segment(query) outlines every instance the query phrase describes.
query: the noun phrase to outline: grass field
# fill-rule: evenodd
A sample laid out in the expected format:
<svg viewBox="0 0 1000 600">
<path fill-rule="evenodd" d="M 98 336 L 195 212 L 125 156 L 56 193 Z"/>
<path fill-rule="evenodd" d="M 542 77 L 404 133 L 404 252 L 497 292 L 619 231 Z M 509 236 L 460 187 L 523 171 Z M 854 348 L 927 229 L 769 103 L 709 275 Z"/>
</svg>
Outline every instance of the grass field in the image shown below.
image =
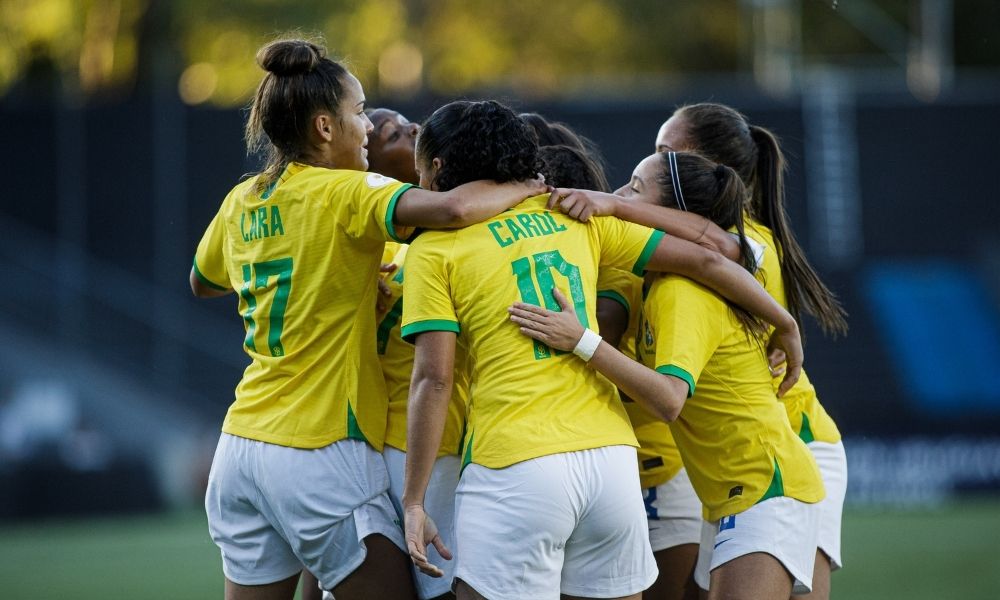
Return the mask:
<svg viewBox="0 0 1000 600">
<path fill-rule="evenodd" d="M 176 515 L 10 525 L 0 525 L 0 598 L 7 600 L 112 600 L 141 598 L 145 600 L 222 599 L 221 567 L 218 553 L 208 536 L 202 513 L 188 513 Z M 847 567 L 832 579 L 835 599 L 920 600 L 931 599 L 994 600 L 1000 597 L 1000 501 L 961 502 L 940 509 L 904 511 L 850 511 L 845 515 L 844 552 Z"/>
</svg>

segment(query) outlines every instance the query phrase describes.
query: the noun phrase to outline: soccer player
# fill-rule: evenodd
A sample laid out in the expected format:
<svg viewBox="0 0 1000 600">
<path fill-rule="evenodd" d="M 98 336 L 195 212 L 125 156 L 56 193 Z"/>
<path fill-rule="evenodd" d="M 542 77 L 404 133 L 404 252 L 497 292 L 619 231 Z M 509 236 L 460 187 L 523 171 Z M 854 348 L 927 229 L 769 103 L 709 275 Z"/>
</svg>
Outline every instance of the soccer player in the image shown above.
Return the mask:
<svg viewBox="0 0 1000 600">
<path fill-rule="evenodd" d="M 711 103 L 703 103 L 681 107 L 661 127 L 656 138 L 656 151 L 693 151 L 736 170 L 750 192 L 750 210 L 752 218 L 748 224 L 747 235 L 767 248 L 764 263 L 759 273 L 767 291 L 799 320 L 803 311 L 813 315 L 826 333 L 846 333 L 845 313 L 834 295 L 823 283 L 806 258 L 794 235 L 785 209 L 783 177 L 786 163 L 776 137 L 766 129 L 749 123 L 745 116 L 728 106 Z M 827 495 L 821 506 L 820 532 L 812 594 L 808 595 L 808 600 L 826 600 L 830 594 L 830 572 L 842 567 L 841 548 L 841 524 L 843 504 L 847 486 L 847 461 L 839 430 L 819 401 L 814 387 L 804 372 L 798 383 L 782 399 L 792 426 L 813 453 L 823 476 Z M 772 362 L 780 376 L 780 352 Z"/>
<path fill-rule="evenodd" d="M 659 415 L 672 422 L 671 429 L 687 472 L 713 526 L 713 535 L 702 539 L 702 548 L 711 552 L 709 598 L 751 598 L 785 600 L 794 589 L 809 592 L 823 486 L 813 456 L 789 426 L 783 408 L 775 399 L 759 329 L 748 314 L 703 286 L 685 277 L 668 275 L 650 282 L 637 339 L 637 353 L 645 368 L 602 341 L 589 363 L 634 399 L 667 404 Z M 652 155 L 638 164 L 626 195 L 631 201 L 666 205 L 709 217 L 724 229 L 734 228 L 742 237 L 744 188 L 736 172 L 697 155 L 668 153 Z M 512 318 L 526 336 L 560 350 L 576 348 L 589 334 L 573 314 L 576 308 L 559 293 L 560 313 L 523 303 L 513 305 Z M 558 190 L 568 209 L 579 208 L 580 196 L 596 194 Z M 608 202 L 621 201 L 610 195 Z"/>
<path fill-rule="evenodd" d="M 641 485 L 647 514 L 650 542 L 659 572 L 656 582 L 644 592 L 644 597 L 659 600 L 697 600 L 699 589 L 693 578 L 702 528 L 702 506 L 690 482 L 667 423 L 657 418 L 624 395 L 624 405 L 639 444 L 637 451 Z M 601 267 L 598 276 L 596 313 L 600 331 L 604 339 L 630 358 L 635 359 L 635 338 L 641 316 L 643 279 L 628 271 Z M 556 187 L 607 191 L 608 187 L 599 164 L 581 149 L 583 144 L 542 146 L 539 151 L 546 182 Z M 705 234 L 694 239 L 738 261 L 740 251 L 739 242 L 712 222 L 700 217 L 705 223 Z M 676 218 L 663 221 L 660 226 L 676 223 Z"/>
<path fill-rule="evenodd" d="M 267 168 L 232 189 L 200 241 L 190 276 L 191 291 L 202 298 L 238 293 L 238 309 L 247 329 L 243 346 L 250 358 L 224 422 L 209 479 L 206 502 L 210 534 L 222 552 L 227 599 L 291 599 L 303 565 L 316 576 L 325 590 L 333 590 L 338 598 L 412 598 L 413 592 L 403 537 L 387 494 L 388 480 L 381 451 L 386 423 L 386 394 L 377 362 L 374 302 L 379 260 L 386 240 L 403 240 L 413 227 L 463 226 L 494 215 L 545 188 L 536 182 L 474 183 L 446 194 L 425 191 L 366 170 L 367 136 L 373 126 L 364 112 L 364 92 L 358 80 L 318 45 L 302 40 L 278 40 L 261 47 L 256 60 L 266 72 L 253 100 L 246 131 L 249 150 L 267 150 Z"/>
<path fill-rule="evenodd" d="M 677 271 L 698 278 L 785 330 L 789 351 L 799 354 L 797 325 L 740 266 L 694 244 L 615 219 L 596 219 L 586 225 L 546 210 L 546 197 L 540 195 L 485 223 L 452 232 L 425 232 L 414 241 L 408 255 L 402 336 L 415 341 L 416 351 L 409 403 L 404 508 L 407 543 L 414 562 L 425 572 L 440 575 L 440 569 L 426 558 L 427 544 L 445 549 L 422 503 L 438 450 L 451 393 L 457 339 L 470 358 L 475 385 L 470 402 L 462 472 L 456 499 L 457 594 L 459 598 L 625 598 L 637 598 L 656 576 L 639 488 L 634 434 L 612 384 L 570 356 L 522 337 L 506 317 L 506 309 L 515 299 L 554 307 L 553 287 L 565 289 L 583 322 L 593 323 L 597 266 Z M 495 102 L 454 102 L 439 109 L 424 124 L 417 144 L 417 164 L 423 186 L 444 191 L 478 176 L 500 182 L 522 177 L 538 168 L 536 138 L 512 111 Z"/>
<path fill-rule="evenodd" d="M 389 474 L 389 496 L 401 515 L 406 450 L 406 422 L 407 404 L 414 354 L 413 345 L 401 340 L 400 321 L 402 316 L 406 256 L 409 245 L 387 243 L 383 263 L 391 263 L 393 270 L 383 278 L 388 295 L 387 312 L 380 318 L 377 330 L 377 349 L 388 394 L 388 416 L 383 454 Z M 434 467 L 425 502 L 428 511 L 440 517 L 440 533 L 443 543 L 450 548 L 454 547 L 453 522 L 455 492 L 460 472 L 460 450 L 470 383 L 464 353 L 457 356 L 452 398 L 440 449 Z M 369 145 L 369 168 L 410 183 L 419 183 L 419 177 L 415 169 L 415 145 L 419 126 L 395 111 L 381 108 L 369 112 L 374 128 Z M 435 578 L 421 572 L 413 566 L 418 598 L 425 600 L 441 597 L 450 597 L 455 560 L 445 560 L 432 549 L 434 560 L 443 567 L 444 577 Z"/>
<path fill-rule="evenodd" d="M 659 600 L 697 600 L 699 595 L 694 573 L 702 531 L 702 505 L 690 481 L 668 424 L 651 413 L 623 393 L 624 406 L 639 442 L 637 453 L 641 487 L 647 515 L 649 538 L 659 572 L 657 580 L 644 594 L 644 598 Z M 623 270 L 603 269 L 599 272 L 597 294 L 597 316 L 602 338 L 630 359 L 636 360 L 636 339 L 641 319 L 643 303 L 643 278 Z"/>
</svg>

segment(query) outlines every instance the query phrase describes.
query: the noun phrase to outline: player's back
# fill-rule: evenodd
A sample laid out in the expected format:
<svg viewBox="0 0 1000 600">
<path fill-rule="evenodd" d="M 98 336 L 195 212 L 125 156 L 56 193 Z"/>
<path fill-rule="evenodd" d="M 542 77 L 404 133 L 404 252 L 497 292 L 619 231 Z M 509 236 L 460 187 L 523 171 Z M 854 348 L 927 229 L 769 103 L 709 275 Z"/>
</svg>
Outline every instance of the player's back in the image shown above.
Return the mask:
<svg viewBox="0 0 1000 600">
<path fill-rule="evenodd" d="M 272 443 L 307 448 L 320 447 L 347 436 L 368 440 L 380 448 L 385 426 L 385 393 L 375 353 L 374 307 L 378 260 L 385 240 L 394 235 L 389 216 L 391 203 L 410 185 L 365 172 L 318 168 L 292 163 L 270 189 L 256 194 L 253 179 L 242 183 L 227 196 L 204 244 L 218 246 L 217 252 L 199 251 L 199 256 L 212 256 L 223 263 L 210 270 L 239 293 L 240 311 L 247 328 L 244 346 L 252 360 L 236 389 L 236 400 L 226 416 L 224 432 Z"/>
<path fill-rule="evenodd" d="M 425 232 L 411 245 L 408 273 L 404 337 L 427 330 L 457 330 L 474 366 L 474 389 L 470 407 L 466 460 L 494 468 L 549 454 L 620 444 L 636 445 L 627 417 L 612 384 L 570 354 L 557 352 L 522 335 L 509 319 L 508 306 L 519 301 L 559 310 L 550 290 L 557 286 L 572 303 L 582 325 L 597 329 L 595 306 L 598 267 L 602 264 L 641 272 L 662 234 L 610 218 L 596 218 L 586 225 L 545 209 L 547 196 L 537 196 L 488 221 L 455 232 Z M 454 323 L 451 329 L 441 321 Z"/>
</svg>

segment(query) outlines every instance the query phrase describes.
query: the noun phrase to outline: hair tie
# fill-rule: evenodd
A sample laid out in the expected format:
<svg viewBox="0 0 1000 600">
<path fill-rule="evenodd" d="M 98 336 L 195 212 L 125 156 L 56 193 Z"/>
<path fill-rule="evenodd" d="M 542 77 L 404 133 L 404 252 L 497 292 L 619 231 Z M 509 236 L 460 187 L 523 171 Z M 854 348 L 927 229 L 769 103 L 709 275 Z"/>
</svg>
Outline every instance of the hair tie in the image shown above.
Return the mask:
<svg viewBox="0 0 1000 600">
<path fill-rule="evenodd" d="M 680 183 L 679 170 L 677 162 L 677 153 L 672 151 L 668 153 L 668 162 L 673 189 L 675 198 L 680 209 L 684 211 L 687 211 L 686 205 L 684 201 Z"/>
<path fill-rule="evenodd" d="M 717 180 L 721 181 L 725 177 L 726 173 L 726 167 L 720 163 L 714 170 L 714 174 Z"/>
</svg>

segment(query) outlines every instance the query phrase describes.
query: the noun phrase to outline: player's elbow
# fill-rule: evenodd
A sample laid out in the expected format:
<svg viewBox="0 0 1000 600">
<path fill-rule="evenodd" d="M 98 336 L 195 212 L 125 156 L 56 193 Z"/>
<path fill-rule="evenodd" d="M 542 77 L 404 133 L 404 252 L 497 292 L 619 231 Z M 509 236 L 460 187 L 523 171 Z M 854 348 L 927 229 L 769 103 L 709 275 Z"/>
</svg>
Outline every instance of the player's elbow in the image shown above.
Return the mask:
<svg viewBox="0 0 1000 600">
<path fill-rule="evenodd" d="M 661 399 L 654 403 L 653 410 L 654 416 L 662 421 L 669 423 L 676 421 L 681 411 L 682 406 L 683 405 L 668 401 L 664 401 Z"/>
<path fill-rule="evenodd" d="M 445 226 L 452 228 L 459 228 L 471 224 L 471 210 L 466 200 L 460 196 L 454 195 L 450 195 L 446 202 L 442 203 L 442 216 Z"/>
<path fill-rule="evenodd" d="M 189 283 L 193 296 L 200 298 L 205 298 L 209 297 L 207 286 L 204 286 L 197 276 L 193 269 L 189 275 Z"/>
<path fill-rule="evenodd" d="M 193 269 L 192 270 L 189 276 L 189 285 L 194 296 L 200 298 L 215 298 L 226 295 L 233 290 L 217 289 L 208 286 L 199 278 Z"/>
<path fill-rule="evenodd" d="M 716 270 L 724 268 L 725 264 L 728 259 L 720 253 L 712 251 L 707 251 L 702 253 L 698 261 L 699 263 L 699 270 L 703 271 Z"/>
<path fill-rule="evenodd" d="M 435 396 L 440 396 L 446 394 L 450 394 L 452 383 L 452 373 L 436 369 L 427 369 L 425 370 L 415 371 L 412 379 L 411 386 L 420 392 L 422 396 L 430 395 Z"/>
</svg>

